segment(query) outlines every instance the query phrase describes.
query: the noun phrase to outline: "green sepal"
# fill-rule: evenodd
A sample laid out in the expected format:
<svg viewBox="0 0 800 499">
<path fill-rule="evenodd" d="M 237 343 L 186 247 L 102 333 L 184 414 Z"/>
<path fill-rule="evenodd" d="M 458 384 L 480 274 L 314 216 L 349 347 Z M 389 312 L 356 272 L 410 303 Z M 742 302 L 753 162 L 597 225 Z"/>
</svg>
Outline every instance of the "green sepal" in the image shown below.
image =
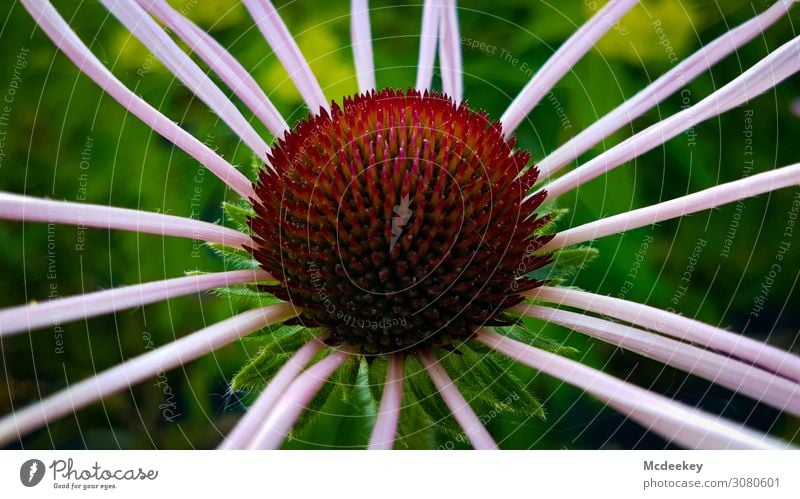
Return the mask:
<svg viewBox="0 0 800 499">
<path fill-rule="evenodd" d="M 284 303 L 281 299 L 269 293 L 263 292 L 251 286 L 245 285 L 238 285 L 222 288 L 213 289 L 213 293 L 218 296 L 234 302 L 240 302 L 257 307 L 262 307 L 280 303 Z"/>
<path fill-rule="evenodd" d="M 236 229 L 249 235 L 252 235 L 253 233 L 248 224 L 248 219 L 256 214 L 248 201 L 241 199 L 243 200 L 231 201 L 226 201 L 222 203 L 224 218 L 225 221 L 233 225 Z"/>
<path fill-rule="evenodd" d="M 230 384 L 231 389 L 235 391 L 262 390 L 272 378 L 280 367 L 285 364 L 298 349 L 313 338 L 313 330 L 299 326 L 291 326 L 277 325 L 266 328 L 257 334 L 246 337 L 246 342 L 260 342 L 261 347 L 257 354 L 251 358 L 247 364 L 237 372 Z"/>
<path fill-rule="evenodd" d="M 473 348 L 471 344 L 463 343 L 457 349 L 458 353 L 451 353 L 441 357 L 442 366 L 455 381 L 461 393 L 473 407 L 479 418 L 488 418 L 492 414 L 508 413 L 522 415 L 533 415 L 540 418 L 545 418 L 544 407 L 511 372 L 510 366 L 501 364 L 503 357 L 497 354 L 485 351 L 479 352 Z"/>
<path fill-rule="evenodd" d="M 500 328 L 489 328 L 500 334 L 510 338 L 555 354 L 566 356 L 575 356 L 580 350 L 564 344 L 563 342 L 555 340 L 541 333 L 543 326 L 542 320 L 520 315 L 514 317 L 515 323 L 511 325 Z"/>
<path fill-rule="evenodd" d="M 439 394 L 428 373 L 415 357 L 409 356 L 405 360 L 404 393 L 404 407 L 417 406 L 423 411 L 428 420 L 426 426 L 432 426 L 447 438 L 463 441 L 464 434 L 460 426 L 453 417 L 451 412 Z"/>
<path fill-rule="evenodd" d="M 251 254 L 244 250 L 230 247 L 217 243 L 212 243 L 208 242 L 204 244 L 210 248 L 212 252 L 221 258 L 226 269 L 254 269 L 259 267 L 259 263 L 253 258 Z"/>
<path fill-rule="evenodd" d="M 539 280 L 546 281 L 551 285 L 557 285 L 564 282 L 595 259 L 599 253 L 597 249 L 586 246 L 584 247 L 562 249 L 553 253 L 553 257 L 550 263 L 529 273 L 526 277 Z"/>
<path fill-rule="evenodd" d="M 259 179 L 261 173 L 267 166 L 266 162 L 261 158 L 260 159 L 257 155 L 253 155 L 250 164 L 250 177 L 251 181 L 255 181 Z"/>
<path fill-rule="evenodd" d="M 360 361 L 359 356 L 350 356 L 323 385 L 306 409 L 302 413 L 294 425 L 290 436 L 300 432 L 316 419 L 323 412 L 323 407 L 329 399 L 342 400 L 351 408 L 358 399 L 353 393 L 356 385 Z M 317 361 L 312 361 L 311 365 L 330 354 L 333 350 L 327 349 Z"/>
<path fill-rule="evenodd" d="M 569 208 L 558 208 L 546 209 L 542 206 L 541 211 L 549 215 L 550 217 L 548 221 L 541 227 L 537 230 L 537 234 L 542 235 L 549 235 L 557 233 L 557 225 L 569 212 Z"/>
</svg>

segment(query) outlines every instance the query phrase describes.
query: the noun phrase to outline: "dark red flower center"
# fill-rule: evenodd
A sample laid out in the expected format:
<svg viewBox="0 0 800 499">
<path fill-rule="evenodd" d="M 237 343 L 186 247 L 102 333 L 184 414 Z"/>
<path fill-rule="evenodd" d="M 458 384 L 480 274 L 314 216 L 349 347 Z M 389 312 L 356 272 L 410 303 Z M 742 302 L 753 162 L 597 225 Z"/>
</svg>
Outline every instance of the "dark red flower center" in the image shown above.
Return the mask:
<svg viewBox="0 0 800 499">
<path fill-rule="evenodd" d="M 449 346 L 455 341 L 467 339 L 481 326 L 507 324 L 503 310 L 523 300 L 519 293 L 541 284 L 528 273 L 546 264 L 549 257 L 533 255 L 549 238 L 535 233 L 549 218 L 534 215 L 543 197 L 524 198 L 537 179 L 538 169 L 529 165 L 529 153 L 513 150 L 513 140 L 504 140 L 500 124 L 442 95 L 386 90 L 345 99 L 341 108 L 334 103 L 330 112 L 306 119 L 277 143 L 256 185 L 255 216 L 249 220 L 257 244 L 251 254 L 280 282 L 263 289 L 304 309 L 298 319 L 307 326 L 324 327 L 330 331 L 329 343 L 354 345 L 366 354 L 379 354 L 428 346 Z"/>
</svg>

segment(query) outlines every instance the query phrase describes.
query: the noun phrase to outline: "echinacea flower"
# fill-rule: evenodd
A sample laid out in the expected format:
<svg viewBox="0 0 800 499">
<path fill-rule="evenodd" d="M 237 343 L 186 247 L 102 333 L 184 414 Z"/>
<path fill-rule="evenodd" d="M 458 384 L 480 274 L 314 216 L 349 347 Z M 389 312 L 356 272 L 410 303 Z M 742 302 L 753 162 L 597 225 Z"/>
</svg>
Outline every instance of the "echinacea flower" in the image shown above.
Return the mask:
<svg viewBox="0 0 800 499">
<path fill-rule="evenodd" d="M 536 335 L 534 321 L 556 324 L 705 379 L 791 416 L 800 416 L 800 357 L 765 343 L 652 306 L 561 285 L 561 273 L 583 265 L 595 252 L 582 243 L 800 184 L 800 163 L 761 172 L 677 198 L 564 229 L 557 198 L 645 153 L 698 124 L 758 97 L 800 70 L 800 37 L 790 40 L 703 99 L 637 133 L 559 177 L 551 177 L 761 33 L 786 14 L 794 2 L 783 0 L 720 36 L 546 156 L 537 159 L 515 145 L 514 131 L 556 84 L 638 1 L 611 0 L 580 28 L 539 69 L 497 121 L 469 106 L 463 94 L 462 43 L 455 0 L 424 2 L 417 79 L 412 89 L 376 88 L 368 1 L 352 0 L 351 27 L 359 94 L 328 99 L 274 6 L 267 0 L 245 0 L 244 4 L 311 111 L 291 128 L 252 76 L 228 51 L 164 0 L 101 0 L 104 6 L 237 135 L 257 159 L 258 170 L 253 180 L 120 82 L 88 48 L 47 0 L 20 0 L 40 28 L 79 69 L 132 114 L 211 171 L 241 199 L 224 202 L 226 225 L 161 214 L 0 192 L 0 217 L 11 220 L 68 224 L 202 240 L 213 248 L 231 271 L 190 275 L 0 310 L 0 335 L 7 336 L 209 290 L 249 297 L 261 305 L 156 348 L 8 414 L 0 422 L 0 442 L 6 444 L 46 424 L 166 370 L 177 367 L 250 334 L 262 349 L 233 379 L 233 389 L 260 389 L 260 393 L 220 448 L 277 448 L 304 417 L 330 397 L 364 398 L 377 409 L 368 448 L 392 449 L 407 413 L 465 437 L 477 449 L 499 447 L 472 405 L 487 403 L 501 410 L 540 415 L 544 408 L 511 373 L 509 359 L 584 390 L 653 433 L 687 448 L 783 448 L 791 443 L 680 402 L 564 356 L 563 348 Z M 240 110 L 162 26 L 166 27 L 212 70 L 277 140 L 269 145 Z M 437 47 L 442 92 L 432 90 Z"/>
</svg>

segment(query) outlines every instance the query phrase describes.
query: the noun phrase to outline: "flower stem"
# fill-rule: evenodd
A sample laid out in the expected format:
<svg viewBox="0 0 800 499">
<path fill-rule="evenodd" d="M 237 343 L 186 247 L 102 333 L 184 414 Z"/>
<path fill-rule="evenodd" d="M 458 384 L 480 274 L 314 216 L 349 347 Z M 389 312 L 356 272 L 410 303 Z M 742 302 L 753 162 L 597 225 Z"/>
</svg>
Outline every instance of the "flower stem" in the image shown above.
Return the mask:
<svg viewBox="0 0 800 499">
<path fill-rule="evenodd" d="M 443 400 L 475 449 L 483 450 L 498 449 L 497 445 L 470 406 L 436 358 L 429 352 L 420 352 L 418 357 L 427 371 Z"/>
<path fill-rule="evenodd" d="M 789 444 L 777 440 L 767 435 L 757 433 L 623 381 L 574 361 L 485 330 L 479 330 L 476 339 L 497 351 L 515 360 L 586 391 L 651 431 L 678 445 L 695 449 L 774 449 L 789 448 Z"/>
</svg>

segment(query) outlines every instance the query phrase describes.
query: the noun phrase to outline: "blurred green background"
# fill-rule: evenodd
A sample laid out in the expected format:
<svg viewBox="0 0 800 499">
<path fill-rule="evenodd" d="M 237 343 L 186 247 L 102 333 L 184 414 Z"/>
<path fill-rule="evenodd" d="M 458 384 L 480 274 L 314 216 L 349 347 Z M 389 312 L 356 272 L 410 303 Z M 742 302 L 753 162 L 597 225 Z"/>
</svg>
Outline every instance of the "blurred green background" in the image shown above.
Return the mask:
<svg viewBox="0 0 800 499">
<path fill-rule="evenodd" d="M 215 221 L 221 217 L 220 202 L 230 195 L 212 175 L 130 115 L 58 52 L 17 1 L 0 6 L 0 93 L 4 93 L 6 120 L 1 122 L 0 190 L 155 211 Z M 800 275 L 800 234 L 785 236 L 789 208 L 800 191 L 794 188 L 595 242 L 601 257 L 575 276 L 575 286 L 673 310 L 800 353 L 797 280 Z M 800 79 L 793 77 L 773 91 L 713 120 L 560 199 L 558 204 L 571 210 L 564 227 L 657 202 L 800 160 L 800 118 L 791 111 L 800 96 Z M 703 45 L 768 6 L 772 2 L 645 0 L 559 83 L 518 130 L 518 144 L 540 158 Z M 237 343 L 49 425 L 12 447 L 34 448 L 213 448 L 238 419 L 251 395 L 228 393 L 228 381 L 253 351 Z M 221 262 L 205 249 L 197 252 L 190 241 L 61 226 L 49 235 L 47 224 L 0 223 L 0 307 L 168 277 L 196 269 L 221 270 Z M 233 314 L 242 306 L 205 294 L 154 305 L 2 340 L 1 415 L 131 357 Z M 459 13 L 462 36 L 499 47 L 494 53 L 463 47 L 465 94 L 471 106 L 498 118 L 529 76 L 592 12 L 594 2 L 464 1 Z M 122 82 L 237 165 L 249 165 L 249 153 L 228 130 L 97 2 L 55 2 L 63 15 Z M 548 421 L 499 415 L 489 423 L 490 430 L 505 448 L 663 448 L 667 444 L 574 388 L 519 367 L 518 374 L 547 405 Z M 579 349 L 578 359 L 637 384 L 798 443 L 799 421 L 724 389 L 557 327 L 543 326 L 544 332 Z M 229 49 L 253 74 L 291 124 L 307 114 L 298 94 L 241 5 L 232 1 L 170 0 Z M 356 92 L 349 38 L 348 2 L 275 2 L 331 100 Z M 377 85 L 404 88 L 414 84 L 422 3 L 371 1 Z M 795 34 L 800 7 L 774 27 L 633 124 L 596 147 L 587 158 L 711 93 Z M 334 415 L 344 409 L 334 401 L 320 418 L 286 447 L 364 446 L 369 436 L 366 422 Z M 791 243 L 760 312 L 753 309 L 782 242 Z M 660 21 L 668 43 L 662 43 L 654 24 Z M 52 238 L 55 259 L 48 261 L 48 237 Z M 732 241 L 724 242 L 735 221 L 739 221 Z M 752 155 L 745 139 L 752 133 Z"/>
</svg>

